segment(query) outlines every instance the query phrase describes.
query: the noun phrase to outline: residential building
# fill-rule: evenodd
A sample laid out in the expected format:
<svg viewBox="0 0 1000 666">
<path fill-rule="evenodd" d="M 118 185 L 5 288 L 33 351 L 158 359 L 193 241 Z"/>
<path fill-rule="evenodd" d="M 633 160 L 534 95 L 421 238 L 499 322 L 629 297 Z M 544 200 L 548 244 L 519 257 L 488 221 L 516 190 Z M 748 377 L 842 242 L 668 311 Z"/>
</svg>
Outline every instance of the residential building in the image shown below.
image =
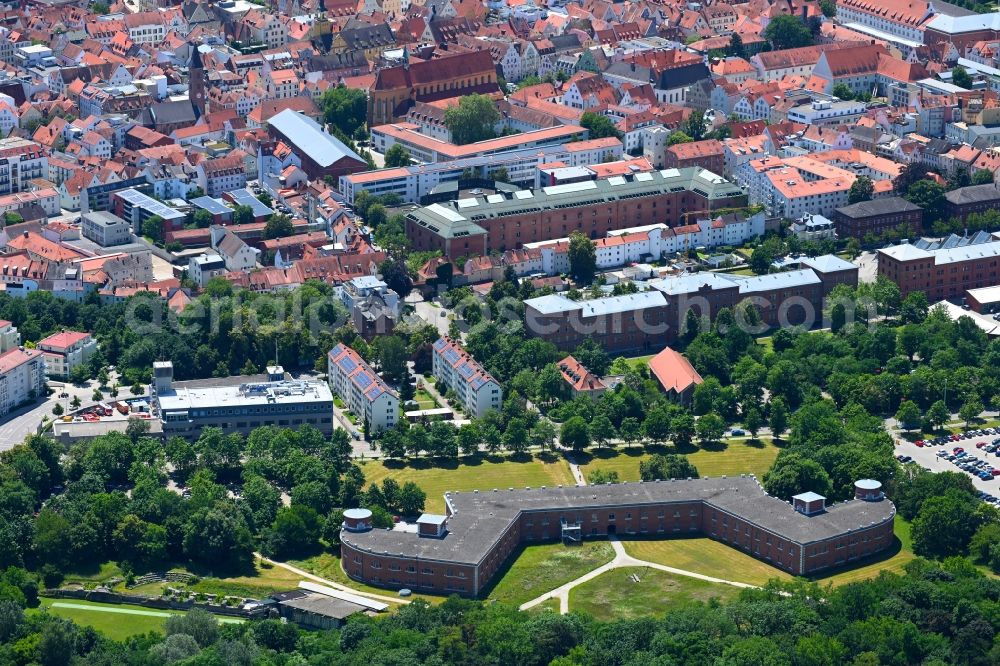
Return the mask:
<svg viewBox="0 0 1000 666">
<path fill-rule="evenodd" d="M 914 234 L 919 234 L 922 228 L 922 209 L 901 197 L 883 197 L 836 208 L 831 217 L 835 225 L 837 235 L 842 238 L 852 237 L 862 239 L 870 234 L 877 237 L 888 231 L 898 229 L 901 225 L 906 227 Z"/>
<path fill-rule="evenodd" d="M 0 195 L 21 192 L 29 189 L 29 181 L 36 179 L 49 179 L 49 174 L 47 153 L 43 146 L 33 141 L 17 137 L 0 138 Z"/>
<path fill-rule="evenodd" d="M 173 367 L 170 361 L 154 362 L 151 390 L 154 413 L 161 422 L 164 439 L 174 436 L 197 438 L 204 427 L 220 427 L 225 434 L 236 433 L 246 435 L 258 427 L 269 426 L 296 429 L 311 425 L 328 438 L 333 432 L 333 404 L 332 395 L 327 385 L 319 381 L 286 379 L 282 367 L 268 367 L 266 376 L 244 376 L 173 382 Z"/>
<path fill-rule="evenodd" d="M 0 353 L 4 353 L 20 346 L 20 334 L 17 328 L 10 321 L 0 320 Z"/>
<path fill-rule="evenodd" d="M 226 270 L 234 272 L 248 272 L 257 266 L 260 256 L 260 250 L 249 246 L 244 240 L 227 228 L 222 226 L 211 226 L 210 231 L 211 247 L 215 250 L 225 263 Z"/>
<path fill-rule="evenodd" d="M 163 221 L 164 230 L 177 230 L 183 228 L 187 221 L 186 215 L 135 189 L 130 188 L 113 192 L 111 196 L 110 209 L 119 217 L 129 222 L 136 234 L 144 234 L 143 226 L 146 220 L 155 215 Z"/>
<path fill-rule="evenodd" d="M 14 348 L 0 354 L 0 415 L 5 415 L 21 405 L 46 395 L 46 377 L 44 357 L 42 351 L 19 348 Z"/>
<path fill-rule="evenodd" d="M 238 189 L 245 188 L 247 181 L 246 172 L 244 168 L 243 155 L 240 150 L 239 154 L 233 154 L 218 158 L 202 160 L 197 167 L 197 176 L 198 184 L 208 197 L 219 197 L 225 192 Z"/>
<path fill-rule="evenodd" d="M 724 168 L 724 148 L 722 143 L 714 138 L 707 140 L 676 144 L 666 148 L 663 163 L 663 168 L 675 168 L 698 167 L 705 169 L 715 174 L 722 175 Z"/>
<path fill-rule="evenodd" d="M 562 377 L 569 389 L 570 397 L 575 398 L 581 395 L 586 396 L 593 400 L 597 399 L 607 391 L 608 387 L 600 376 L 593 373 L 571 355 L 556 363 Z"/>
<path fill-rule="evenodd" d="M 835 225 L 833 221 L 819 214 L 807 214 L 792 222 L 788 230 L 800 240 L 815 242 L 827 239 L 832 239 L 836 237 Z"/>
<path fill-rule="evenodd" d="M 97 349 L 97 341 L 89 332 L 63 331 L 47 337 L 39 341 L 36 346 L 44 355 L 47 375 L 51 377 L 68 378 L 75 368 L 84 365 Z"/>
<path fill-rule="evenodd" d="M 354 350 L 341 343 L 331 350 L 328 355 L 328 381 L 331 389 L 339 396 L 346 406 L 358 420 L 359 429 L 366 427 L 365 436 L 373 435 L 395 426 L 399 418 L 399 397 Z"/>
<path fill-rule="evenodd" d="M 434 342 L 432 349 L 432 373 L 439 381 L 437 387 L 443 392 L 453 390 L 465 412 L 471 417 L 480 418 L 489 410 L 500 410 L 503 403 L 503 390 L 498 382 L 456 342 L 445 336 Z"/>
<path fill-rule="evenodd" d="M 198 255 L 189 259 L 188 268 L 188 277 L 201 288 L 205 287 L 209 280 L 215 277 L 225 275 L 228 271 L 226 267 L 226 263 L 222 256 L 214 252 Z"/>
</svg>

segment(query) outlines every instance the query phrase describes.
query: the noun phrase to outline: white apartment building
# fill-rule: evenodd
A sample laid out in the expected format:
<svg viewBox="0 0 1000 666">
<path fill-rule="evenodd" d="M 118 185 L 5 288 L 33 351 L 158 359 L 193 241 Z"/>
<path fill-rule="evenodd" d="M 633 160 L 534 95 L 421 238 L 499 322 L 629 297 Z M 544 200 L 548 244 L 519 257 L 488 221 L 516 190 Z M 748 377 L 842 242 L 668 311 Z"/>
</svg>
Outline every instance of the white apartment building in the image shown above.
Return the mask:
<svg viewBox="0 0 1000 666">
<path fill-rule="evenodd" d="M 735 214 L 697 220 L 696 223 L 671 228 L 664 224 L 660 224 L 610 231 L 606 237 L 594 241 L 597 268 L 601 270 L 611 269 L 650 259 L 655 260 L 663 256 L 699 247 L 711 248 L 721 246 L 740 245 L 749 240 L 764 234 L 765 226 L 765 217 L 762 212 L 746 218 Z M 526 249 L 537 249 L 541 255 L 541 272 L 551 275 L 569 272 L 569 238 L 525 244 Z"/>
<path fill-rule="evenodd" d="M 395 427 L 399 417 L 399 401 L 398 394 L 388 386 L 360 356 L 357 352 L 341 343 L 332 349 L 328 355 L 328 381 L 332 391 L 339 396 L 346 406 L 358 419 L 358 430 L 366 423 L 368 436 Z"/>
<path fill-rule="evenodd" d="M 200 287 L 204 288 L 208 281 L 214 277 L 223 275 L 227 272 L 226 263 L 222 256 L 213 252 L 192 257 L 189 261 L 188 270 L 189 277 Z"/>
<path fill-rule="evenodd" d="M 481 417 L 489 410 L 499 410 L 502 406 L 503 393 L 499 383 L 459 345 L 447 337 L 443 337 L 433 344 L 432 365 L 432 374 L 441 382 L 440 386 L 454 391 L 467 414 L 472 417 Z"/>
<path fill-rule="evenodd" d="M 5 194 L 26 191 L 28 181 L 38 178 L 49 179 L 48 159 L 45 149 L 38 143 L 23 138 L 13 137 L 0 140 L 0 194 Z"/>
<path fill-rule="evenodd" d="M 47 376 L 67 378 L 73 370 L 87 362 L 97 348 L 97 342 L 90 333 L 74 331 L 63 331 L 40 340 L 37 344 L 37 349 L 43 353 Z"/>
<path fill-rule="evenodd" d="M 0 415 L 6 414 L 20 405 L 45 394 L 46 378 L 44 355 L 41 351 L 19 348 L 15 348 L 0 354 Z"/>
<path fill-rule="evenodd" d="M 13 326 L 12 322 L 4 320 L 0 320 L 0 353 L 4 353 L 19 346 L 20 344 L 20 335 L 18 329 Z"/>
<path fill-rule="evenodd" d="M 856 122 L 866 112 L 866 104 L 858 101 L 848 101 L 816 100 L 811 103 L 793 107 L 787 111 L 787 121 L 802 123 L 808 125 L 823 125 L 827 124 L 850 125 Z"/>
</svg>

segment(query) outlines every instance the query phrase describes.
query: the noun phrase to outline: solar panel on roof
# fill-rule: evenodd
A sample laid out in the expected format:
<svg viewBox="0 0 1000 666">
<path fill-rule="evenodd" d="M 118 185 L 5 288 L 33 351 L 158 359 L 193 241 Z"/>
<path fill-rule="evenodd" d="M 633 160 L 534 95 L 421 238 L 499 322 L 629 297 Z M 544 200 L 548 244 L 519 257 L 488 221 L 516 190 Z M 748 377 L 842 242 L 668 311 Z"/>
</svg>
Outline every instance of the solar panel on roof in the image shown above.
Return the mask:
<svg viewBox="0 0 1000 666">
<path fill-rule="evenodd" d="M 466 362 L 461 365 L 458 370 L 463 376 L 467 378 L 471 376 L 477 371 L 473 368 Z"/>
<path fill-rule="evenodd" d="M 443 351 L 443 356 L 447 362 L 451 363 L 456 363 L 460 358 L 460 356 L 454 348 L 449 348 Z"/>
<path fill-rule="evenodd" d="M 372 384 L 374 380 L 368 373 L 363 371 L 354 376 L 355 381 L 363 390 Z"/>
<path fill-rule="evenodd" d="M 481 377 L 476 377 L 470 381 L 471 387 L 475 390 L 477 390 L 487 382 Z"/>
<path fill-rule="evenodd" d="M 435 349 L 439 351 L 449 343 L 443 338 L 442 338 L 437 341 L 433 345 Z"/>
<path fill-rule="evenodd" d="M 349 356 L 345 356 L 337 362 L 338 366 L 343 370 L 348 373 L 353 371 L 357 367 L 357 363 Z"/>
</svg>

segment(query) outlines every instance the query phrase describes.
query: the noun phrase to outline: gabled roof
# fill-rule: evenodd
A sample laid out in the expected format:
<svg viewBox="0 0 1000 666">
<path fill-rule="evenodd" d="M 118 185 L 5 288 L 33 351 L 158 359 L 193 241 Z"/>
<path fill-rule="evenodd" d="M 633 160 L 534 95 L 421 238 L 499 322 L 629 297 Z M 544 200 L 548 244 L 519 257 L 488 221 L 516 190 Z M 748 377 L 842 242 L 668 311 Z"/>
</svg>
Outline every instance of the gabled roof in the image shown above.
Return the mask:
<svg viewBox="0 0 1000 666">
<path fill-rule="evenodd" d="M 649 368 L 665 390 L 681 393 L 688 389 L 701 383 L 703 379 L 690 363 L 683 355 L 669 347 L 666 347 L 649 361 Z"/>
</svg>

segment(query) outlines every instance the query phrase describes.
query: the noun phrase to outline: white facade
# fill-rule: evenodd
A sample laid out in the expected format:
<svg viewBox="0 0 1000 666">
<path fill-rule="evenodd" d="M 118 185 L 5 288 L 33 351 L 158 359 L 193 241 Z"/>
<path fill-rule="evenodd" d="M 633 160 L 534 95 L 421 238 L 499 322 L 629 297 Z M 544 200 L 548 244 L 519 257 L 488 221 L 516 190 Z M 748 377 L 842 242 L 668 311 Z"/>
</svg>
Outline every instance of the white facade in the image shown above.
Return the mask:
<svg viewBox="0 0 1000 666">
<path fill-rule="evenodd" d="M 16 348 L 0 354 L 0 415 L 6 414 L 21 404 L 45 394 L 45 382 L 46 378 L 44 357 L 41 351 Z"/>
<path fill-rule="evenodd" d="M 359 431 L 363 425 L 367 424 L 368 434 L 375 434 L 394 427 L 399 417 L 399 397 L 352 348 L 339 344 L 328 353 L 328 380 L 331 390 L 341 398 L 345 405 L 358 419 Z"/>
<path fill-rule="evenodd" d="M 500 384 L 477 362 L 461 347 L 446 336 L 434 343 L 432 354 L 432 374 L 440 381 L 439 388 L 450 389 L 454 391 L 467 414 L 473 417 L 482 417 L 488 410 L 498 410 L 502 407 L 503 393 Z"/>
<path fill-rule="evenodd" d="M 38 342 L 37 349 L 43 353 L 45 361 L 47 375 L 57 377 L 68 377 L 74 369 L 84 364 L 97 349 L 97 341 L 89 334 L 69 331 L 65 331 L 48 337 Z"/>
</svg>

